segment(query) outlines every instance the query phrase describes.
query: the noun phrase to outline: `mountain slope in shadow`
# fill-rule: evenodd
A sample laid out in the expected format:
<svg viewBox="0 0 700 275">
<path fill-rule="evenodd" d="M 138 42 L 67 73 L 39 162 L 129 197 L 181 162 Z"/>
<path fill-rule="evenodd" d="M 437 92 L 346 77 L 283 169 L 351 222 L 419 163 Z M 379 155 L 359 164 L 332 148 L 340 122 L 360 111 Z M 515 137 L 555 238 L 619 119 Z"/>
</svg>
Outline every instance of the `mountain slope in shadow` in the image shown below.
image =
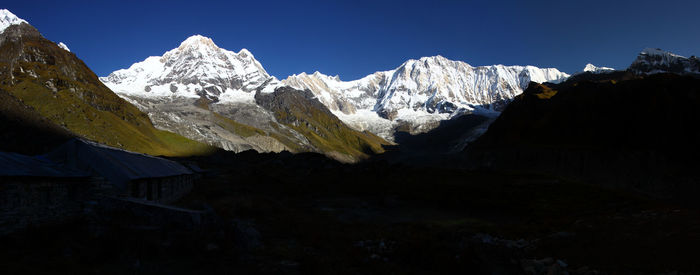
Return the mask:
<svg viewBox="0 0 700 275">
<path fill-rule="evenodd" d="M 25 105 L 16 98 L 4 90 L 0 90 L 0 151 L 7 152 L 12 152 L 31 155 L 44 153 L 70 139 L 73 135 L 67 130 L 49 121 L 43 117 L 31 107 Z"/>
<path fill-rule="evenodd" d="M 470 167 L 503 170 L 520 170 L 537 171 L 613 187 L 631 188 L 654 196 L 679 199 L 689 201 L 700 192 L 695 170 L 700 163 L 697 154 L 700 150 L 700 128 L 700 79 L 670 74 L 659 74 L 647 76 L 634 76 L 625 71 L 613 74 L 599 75 L 589 75 L 557 85 L 542 85 L 534 83 L 511 103 L 483 136 L 465 150 L 464 154 Z"/>
</svg>

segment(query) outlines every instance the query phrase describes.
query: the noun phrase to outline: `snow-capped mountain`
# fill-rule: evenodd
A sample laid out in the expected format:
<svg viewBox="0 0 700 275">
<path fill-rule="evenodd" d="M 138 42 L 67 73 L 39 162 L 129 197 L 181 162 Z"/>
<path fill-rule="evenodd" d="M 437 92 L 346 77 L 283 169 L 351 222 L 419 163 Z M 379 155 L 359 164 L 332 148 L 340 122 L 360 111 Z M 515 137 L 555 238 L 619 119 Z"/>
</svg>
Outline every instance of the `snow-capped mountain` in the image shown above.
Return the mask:
<svg viewBox="0 0 700 275">
<path fill-rule="evenodd" d="M 100 78 L 106 85 L 118 94 L 145 98 L 168 97 L 197 98 L 204 96 L 213 101 L 242 101 L 253 102 L 254 90 L 271 78 L 261 65 L 248 50 L 242 49 L 237 53 L 219 48 L 211 39 L 200 35 L 194 35 L 183 41 L 179 47 L 167 52 L 162 56 L 150 57 L 141 62 L 133 64 L 130 68 L 116 71 L 106 77 Z"/>
<path fill-rule="evenodd" d="M 0 9 L 0 33 L 1 33 L 8 27 L 12 25 L 18 25 L 22 23 L 26 23 L 28 22 L 24 20 L 20 18 L 19 18 L 7 9 Z"/>
<path fill-rule="evenodd" d="M 342 81 L 337 77 L 332 77 L 319 73 L 293 75 L 282 81 L 280 85 L 287 85 L 300 89 L 309 89 L 330 109 L 347 123 L 363 130 L 370 130 L 384 137 L 391 133 L 393 128 L 401 124 L 408 124 L 416 132 L 421 132 L 434 127 L 436 122 L 450 118 L 464 111 L 472 111 L 479 106 L 494 110 L 500 110 L 499 106 L 522 92 L 530 82 L 561 82 L 570 76 L 553 68 L 542 69 L 532 66 L 510 66 L 498 65 L 474 67 L 464 62 L 450 60 L 441 56 L 434 56 L 407 61 L 394 70 L 378 72 L 355 81 Z"/>
<path fill-rule="evenodd" d="M 589 63 L 584 67 L 583 72 L 588 72 L 596 74 L 601 73 L 606 73 L 615 71 L 615 69 L 614 68 L 604 67 L 599 67 Z"/>
<path fill-rule="evenodd" d="M 570 76 L 553 68 L 542 69 L 531 66 L 509 66 L 499 65 L 474 67 L 464 62 L 449 60 L 441 56 L 428 57 L 407 61 L 394 70 L 378 72 L 358 80 L 345 81 L 319 73 L 293 75 L 282 81 L 268 74 L 250 52 L 244 49 L 237 53 L 219 48 L 210 38 L 196 35 L 186 39 L 179 47 L 167 52 L 162 56 L 151 57 L 128 68 L 116 71 L 101 80 L 110 88 L 149 114 L 156 125 L 192 138 L 232 150 L 255 149 L 264 151 L 266 146 L 241 146 L 248 141 L 220 142 L 224 132 L 211 130 L 215 125 L 201 126 L 204 114 L 187 117 L 201 111 L 194 112 L 191 106 L 197 100 L 206 99 L 209 109 L 221 114 L 238 115 L 231 118 L 264 131 L 277 131 L 271 124 L 272 114 L 256 105 L 255 93 L 272 93 L 278 88 L 286 86 L 302 90 L 307 89 L 336 116 L 357 130 L 367 130 L 391 141 L 395 131 L 399 128 L 415 133 L 429 130 L 437 126 L 440 121 L 474 110 L 500 110 L 503 104 L 522 92 L 530 82 L 559 82 Z M 303 137 L 295 134 L 293 139 L 303 141 Z M 286 148 L 277 144 L 274 151 Z"/>
<path fill-rule="evenodd" d="M 0 33 L 2 33 L 9 27 L 13 25 L 19 25 L 23 23 L 29 24 L 27 21 L 18 17 L 7 9 L 0 9 Z M 56 44 L 65 50 L 70 52 L 69 48 L 62 42 L 60 42 Z"/>
<path fill-rule="evenodd" d="M 700 59 L 694 56 L 689 58 L 658 49 L 648 48 L 642 51 L 634 62 L 630 66 L 628 70 L 634 73 L 639 74 L 671 73 L 684 74 L 700 74 Z"/>
<path fill-rule="evenodd" d="M 605 67 L 599 67 L 594 65 L 590 63 L 588 63 L 584 68 L 583 70 L 572 74 L 572 76 L 576 76 L 584 74 L 603 74 L 616 72 L 617 71 L 613 68 Z"/>
<path fill-rule="evenodd" d="M 380 152 L 385 141 L 375 136 L 352 129 L 339 120 L 309 92 L 280 87 L 279 81 L 268 74 L 250 52 L 244 49 L 237 53 L 219 48 L 210 38 L 196 35 L 186 39 L 178 48 L 169 51 L 159 57 L 151 57 L 128 68 L 116 72 L 100 79 L 119 95 L 147 113 L 156 127 L 228 150 L 238 152 L 251 149 L 263 152 L 287 150 L 297 152 L 313 151 L 323 153 L 342 161 L 354 161 L 367 154 L 366 148 L 372 148 L 373 152 Z"/>
<path fill-rule="evenodd" d="M 275 139 L 265 135 L 250 134 L 257 131 L 264 133 L 284 134 L 286 129 L 275 124 L 273 115 L 255 104 L 254 96 L 257 88 L 263 84 L 276 81 L 264 69 L 249 51 L 242 49 L 238 53 L 220 48 L 209 38 L 199 35 L 194 35 L 183 41 L 179 47 L 166 52 L 161 56 L 153 56 L 126 69 L 116 71 L 99 79 L 117 94 L 148 114 L 156 127 L 169 131 L 228 150 L 237 152 L 252 149 L 259 151 L 280 151 L 290 148 Z M 293 137 L 289 139 L 304 144 L 304 140 L 298 140 Z"/>
</svg>

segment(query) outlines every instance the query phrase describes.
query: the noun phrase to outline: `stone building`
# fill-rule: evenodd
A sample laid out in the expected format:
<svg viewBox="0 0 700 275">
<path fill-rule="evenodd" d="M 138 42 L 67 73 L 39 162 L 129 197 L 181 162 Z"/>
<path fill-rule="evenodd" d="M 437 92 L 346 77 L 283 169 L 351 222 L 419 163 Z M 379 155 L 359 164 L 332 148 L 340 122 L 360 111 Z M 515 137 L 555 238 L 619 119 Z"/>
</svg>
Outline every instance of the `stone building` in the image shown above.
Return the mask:
<svg viewBox="0 0 700 275">
<path fill-rule="evenodd" d="M 44 159 L 11 153 L 0 152 L 0 235 L 33 225 L 41 225 L 64 221 L 82 215 L 88 206 L 96 204 L 100 197 L 114 195 L 111 184 L 98 177 L 94 177 L 86 172 L 63 167 Z"/>
<path fill-rule="evenodd" d="M 173 202 L 187 194 L 192 188 L 196 174 L 177 162 L 109 147 L 78 139 L 73 139 L 45 155 L 37 156 L 28 156 L 14 153 L 0 152 L 0 235 L 33 225 L 41 225 L 64 221 L 83 215 L 93 207 L 103 203 L 105 198 L 128 198 L 160 204 Z"/>
<path fill-rule="evenodd" d="M 86 171 L 94 175 L 102 177 L 114 185 L 121 195 L 155 202 L 168 203 L 175 201 L 189 192 L 197 175 L 189 169 L 179 163 L 165 159 L 118 149 L 91 142 L 78 139 L 73 139 L 44 156 L 48 159 L 65 167 L 81 171 Z"/>
</svg>

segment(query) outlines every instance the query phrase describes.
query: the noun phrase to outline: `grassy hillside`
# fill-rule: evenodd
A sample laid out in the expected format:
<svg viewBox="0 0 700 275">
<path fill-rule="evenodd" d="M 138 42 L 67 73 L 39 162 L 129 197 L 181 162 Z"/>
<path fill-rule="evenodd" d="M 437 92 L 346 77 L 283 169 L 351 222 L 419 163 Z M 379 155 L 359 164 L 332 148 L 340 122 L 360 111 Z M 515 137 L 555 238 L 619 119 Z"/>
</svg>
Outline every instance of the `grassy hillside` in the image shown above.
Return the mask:
<svg viewBox="0 0 700 275">
<path fill-rule="evenodd" d="M 74 54 L 60 48 L 54 43 L 45 39 L 31 25 L 23 24 L 9 27 L 0 37 L 0 88 L 7 91 L 23 103 L 31 107 L 48 120 L 69 130 L 79 136 L 101 143 L 133 151 L 154 155 L 179 156 L 205 153 L 213 150 L 210 146 L 193 141 L 172 133 L 159 130 L 154 127 L 147 116 L 132 105 L 120 98 L 100 82 L 97 76 L 80 60 Z"/>
<path fill-rule="evenodd" d="M 53 123 L 42 116 L 34 109 L 24 104 L 12 95 L 4 90 L 0 90 L 0 151 L 7 152 L 13 152 L 31 155 L 45 153 L 73 137 L 69 131 Z"/>
<path fill-rule="evenodd" d="M 346 156 L 354 160 L 363 159 L 370 155 L 384 152 L 382 146 L 390 143 L 369 132 L 359 132 L 347 126 L 334 115 L 323 105 L 312 97 L 310 92 L 297 90 L 287 87 L 281 87 L 271 94 L 256 94 L 256 101 L 262 106 L 270 110 L 274 113 L 277 120 L 302 134 L 317 148 L 323 152 L 336 158 L 342 159 Z"/>
</svg>

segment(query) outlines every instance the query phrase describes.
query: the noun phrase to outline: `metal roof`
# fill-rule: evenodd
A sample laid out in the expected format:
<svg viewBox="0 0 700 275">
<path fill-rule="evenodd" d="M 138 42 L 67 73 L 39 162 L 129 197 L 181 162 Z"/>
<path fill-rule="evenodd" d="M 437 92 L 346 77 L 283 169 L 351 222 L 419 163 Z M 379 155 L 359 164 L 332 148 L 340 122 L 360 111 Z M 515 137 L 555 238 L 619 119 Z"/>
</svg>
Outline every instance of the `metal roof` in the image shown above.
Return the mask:
<svg viewBox="0 0 700 275">
<path fill-rule="evenodd" d="M 176 162 L 161 158 L 127 151 L 79 139 L 72 139 L 44 156 L 46 158 L 68 168 L 77 170 L 88 171 L 118 185 L 122 185 L 130 180 L 149 178 L 158 178 L 193 174 L 193 172 L 184 166 Z"/>
<path fill-rule="evenodd" d="M 44 158 L 33 156 L 28 156 L 15 153 L 5 152 L 0 152 L 0 177 L 53 177 L 68 178 L 89 177 L 90 173 L 87 171 L 83 171 L 69 168 L 55 163 Z"/>
</svg>

